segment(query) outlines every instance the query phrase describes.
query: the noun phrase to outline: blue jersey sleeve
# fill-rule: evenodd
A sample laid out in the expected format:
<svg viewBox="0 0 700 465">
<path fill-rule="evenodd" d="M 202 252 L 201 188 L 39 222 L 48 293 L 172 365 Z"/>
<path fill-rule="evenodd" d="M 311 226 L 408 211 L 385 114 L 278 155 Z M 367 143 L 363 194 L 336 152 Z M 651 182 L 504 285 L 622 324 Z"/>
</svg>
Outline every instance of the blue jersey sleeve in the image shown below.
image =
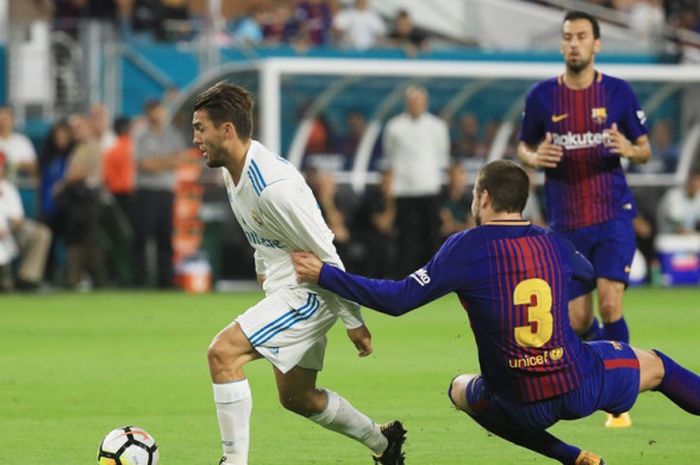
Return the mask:
<svg viewBox="0 0 700 465">
<path fill-rule="evenodd" d="M 642 109 L 636 96 L 628 83 L 621 81 L 620 98 L 620 102 L 625 110 L 622 114 L 621 119 L 618 124 L 622 133 L 632 142 L 641 136 L 647 134 L 648 130 L 646 126 L 646 116 Z"/>
<path fill-rule="evenodd" d="M 522 125 L 520 135 L 520 140 L 528 144 L 533 145 L 538 143 L 543 139 L 546 132 L 545 120 L 542 117 L 543 112 L 539 97 L 538 87 L 534 87 L 526 97 L 525 108 L 523 112 Z"/>
<path fill-rule="evenodd" d="M 397 316 L 404 314 L 463 286 L 468 273 L 465 269 L 471 251 L 464 233 L 458 233 L 447 240 L 426 266 L 399 281 L 366 278 L 348 273 L 325 263 L 319 278 L 319 285 L 347 299 L 352 300 L 382 313 Z"/>
</svg>

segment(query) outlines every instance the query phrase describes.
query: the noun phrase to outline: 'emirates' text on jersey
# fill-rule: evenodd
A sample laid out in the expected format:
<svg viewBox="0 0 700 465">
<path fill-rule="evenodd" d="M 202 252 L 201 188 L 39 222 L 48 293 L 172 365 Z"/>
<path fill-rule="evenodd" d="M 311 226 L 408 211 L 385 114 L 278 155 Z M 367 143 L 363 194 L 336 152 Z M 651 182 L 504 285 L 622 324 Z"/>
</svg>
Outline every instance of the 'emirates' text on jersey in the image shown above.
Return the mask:
<svg viewBox="0 0 700 465">
<path fill-rule="evenodd" d="M 545 169 L 546 182 L 545 189 L 549 219 L 551 227 L 561 230 L 575 229 L 601 223 L 620 216 L 634 217 L 636 211 L 633 196 L 627 185 L 619 155 L 612 154 L 605 145 L 605 130 L 617 123 L 618 129 L 632 142 L 648 132 L 645 126 L 646 118 L 633 92 L 627 83 L 620 79 L 597 73 L 594 82 L 587 89 L 573 90 L 564 85 L 562 77 L 545 80 L 534 86 L 527 96 L 520 140 L 536 147 L 544 138 L 547 132 L 552 133 L 553 143 L 564 147 L 564 156 L 557 167 Z"/>
</svg>

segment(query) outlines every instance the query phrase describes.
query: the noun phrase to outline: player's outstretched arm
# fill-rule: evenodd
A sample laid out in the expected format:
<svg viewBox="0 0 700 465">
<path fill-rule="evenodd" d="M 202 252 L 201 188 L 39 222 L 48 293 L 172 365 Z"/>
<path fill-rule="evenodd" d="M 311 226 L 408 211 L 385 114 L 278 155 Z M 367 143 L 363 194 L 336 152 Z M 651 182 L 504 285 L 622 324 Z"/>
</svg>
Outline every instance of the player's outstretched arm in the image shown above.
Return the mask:
<svg viewBox="0 0 700 465">
<path fill-rule="evenodd" d="M 426 267 L 399 281 L 390 280 L 372 279 L 348 273 L 331 265 L 323 263 L 313 254 L 306 252 L 295 252 L 292 257 L 299 281 L 304 282 L 317 283 L 322 287 L 350 300 L 383 313 L 395 316 L 399 316 L 412 310 L 449 292 L 454 289 L 452 282 L 439 280 L 437 269 L 435 274 L 437 279 L 431 279 L 429 275 L 434 259 Z"/>
</svg>

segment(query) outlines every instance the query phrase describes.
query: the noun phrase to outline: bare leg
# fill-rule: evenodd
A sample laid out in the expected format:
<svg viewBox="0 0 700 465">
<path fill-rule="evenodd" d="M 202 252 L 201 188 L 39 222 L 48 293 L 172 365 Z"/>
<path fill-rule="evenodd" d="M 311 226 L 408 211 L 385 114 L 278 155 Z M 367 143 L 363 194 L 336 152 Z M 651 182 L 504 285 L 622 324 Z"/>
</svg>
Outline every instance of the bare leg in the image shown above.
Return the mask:
<svg viewBox="0 0 700 465">
<path fill-rule="evenodd" d="M 316 388 L 317 371 L 296 366 L 286 373 L 282 373 L 279 369 L 274 368 L 277 383 L 280 402 L 287 409 L 305 417 L 325 428 L 342 434 L 360 442 L 372 450 L 374 454 L 381 455 L 388 445 L 388 441 L 381 431 L 378 425 L 367 416 L 355 408 L 345 399 L 332 391 Z"/>
<path fill-rule="evenodd" d="M 603 325 L 603 339 L 629 343 L 629 331 L 623 315 L 623 299 L 625 287 L 624 283 L 604 278 L 598 278 L 597 282 L 599 309 Z"/>
<path fill-rule="evenodd" d="M 591 327 L 594 320 L 593 305 L 593 300 L 592 293 L 590 293 L 579 297 L 569 302 L 569 313 L 570 323 L 575 332 L 580 336 L 584 336 Z"/>
<path fill-rule="evenodd" d="M 252 398 L 248 382 L 243 371 L 243 365 L 260 357 L 251 345 L 241 330 L 238 324 L 234 322 L 219 333 L 212 342 L 208 351 L 208 360 L 212 380 L 218 420 L 221 434 L 223 450 L 227 465 L 247 465 L 248 457 L 250 430 L 250 418 L 252 411 Z"/>
</svg>

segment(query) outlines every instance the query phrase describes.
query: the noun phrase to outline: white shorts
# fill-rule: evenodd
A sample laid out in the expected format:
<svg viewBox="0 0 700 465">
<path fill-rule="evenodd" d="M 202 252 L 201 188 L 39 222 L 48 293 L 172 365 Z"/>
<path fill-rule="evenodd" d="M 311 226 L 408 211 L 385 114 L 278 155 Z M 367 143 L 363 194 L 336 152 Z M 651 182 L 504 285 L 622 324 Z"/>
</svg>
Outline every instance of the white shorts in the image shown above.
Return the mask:
<svg viewBox="0 0 700 465">
<path fill-rule="evenodd" d="M 255 350 L 277 367 L 281 372 L 285 373 L 295 366 L 316 370 L 322 370 L 325 352 L 327 332 L 337 320 L 337 315 L 329 310 L 324 300 L 319 294 L 303 289 L 282 289 L 271 294 L 236 318 L 237 322 Z"/>
</svg>

